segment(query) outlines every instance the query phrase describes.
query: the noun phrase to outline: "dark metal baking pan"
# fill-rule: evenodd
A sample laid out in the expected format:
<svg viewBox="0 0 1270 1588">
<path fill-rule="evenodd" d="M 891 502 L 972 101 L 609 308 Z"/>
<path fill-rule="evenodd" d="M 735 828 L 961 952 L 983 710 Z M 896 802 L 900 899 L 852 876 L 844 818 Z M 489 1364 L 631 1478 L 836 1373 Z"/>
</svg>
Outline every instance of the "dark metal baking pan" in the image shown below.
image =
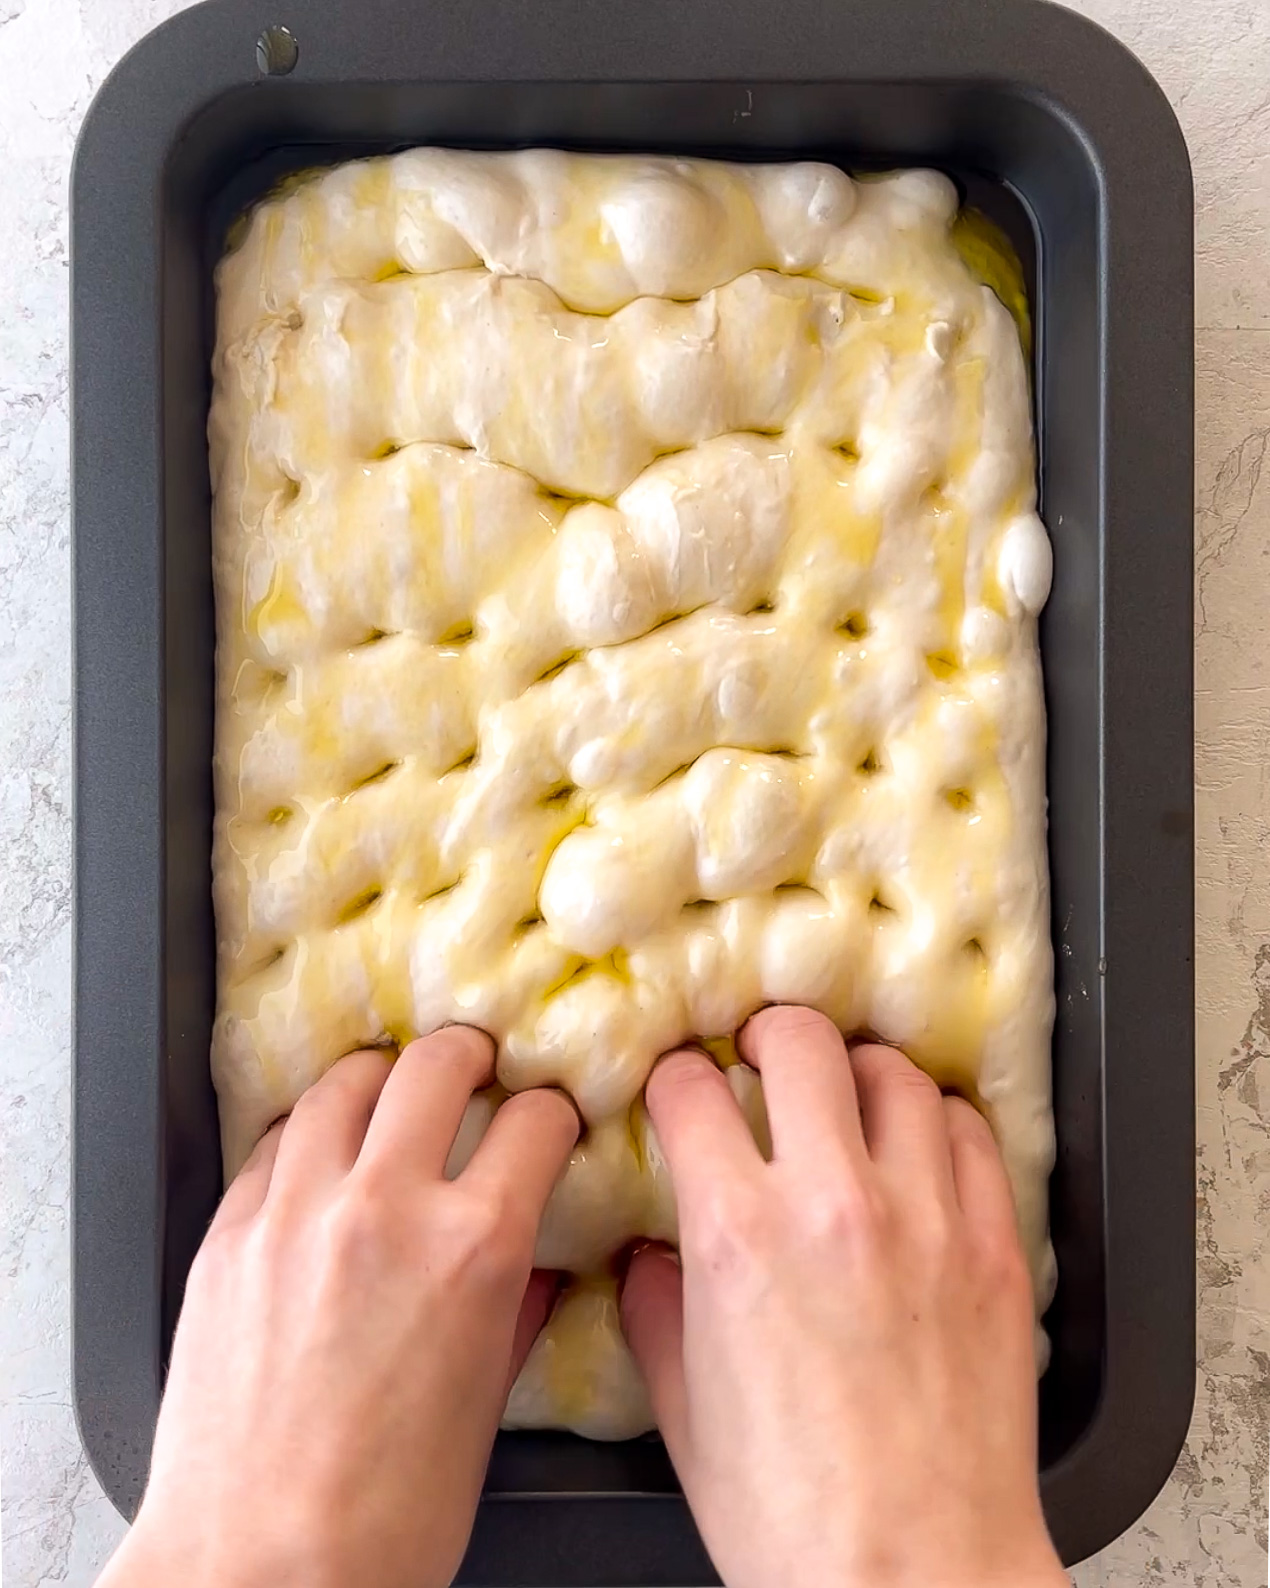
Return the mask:
<svg viewBox="0 0 1270 1588">
<path fill-rule="evenodd" d="M 1049 723 L 1050 848 L 1058 1005 L 1054 1055 L 1059 1157 L 1051 1192 L 1060 1286 L 1048 1319 L 1054 1358 L 1041 1388 L 1043 1487 L 1049 1523 L 1069 1563 L 1104 1545 L 1138 1516 L 1166 1478 L 1187 1427 L 1193 1392 L 1192 582 L 1192 202 L 1187 151 L 1164 97 L 1137 61 L 1098 27 L 1040 0 L 706 0 L 495 0 L 367 0 L 211 0 L 152 32 L 108 78 L 84 123 L 73 176 L 74 549 L 76 614 L 75 1381 L 81 1436 L 109 1496 L 127 1513 L 140 1498 L 167 1350 L 188 1264 L 220 1191 L 220 1167 L 207 1051 L 215 988 L 209 879 L 213 649 L 206 422 L 212 312 L 210 269 L 231 214 L 295 166 L 418 143 L 657 150 L 753 158 L 817 157 L 848 167 L 929 164 L 945 169 L 1014 233 L 1031 271 L 1042 508 L 1055 545 L 1055 584 L 1042 627 Z M 501 1435 L 462 1581 L 490 1584 L 695 1584 L 714 1580 L 659 1442 L 595 1446 L 567 1436 Z M 257 38 L 283 24 L 299 46 L 293 71 L 269 76 Z"/>
</svg>

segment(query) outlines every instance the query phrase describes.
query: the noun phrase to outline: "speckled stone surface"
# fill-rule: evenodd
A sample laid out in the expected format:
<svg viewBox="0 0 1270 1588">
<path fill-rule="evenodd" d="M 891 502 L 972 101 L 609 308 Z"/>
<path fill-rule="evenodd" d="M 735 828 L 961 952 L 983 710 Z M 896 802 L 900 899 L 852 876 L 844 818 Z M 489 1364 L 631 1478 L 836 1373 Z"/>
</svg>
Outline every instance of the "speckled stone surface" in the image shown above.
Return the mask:
<svg viewBox="0 0 1270 1588">
<path fill-rule="evenodd" d="M 1082 0 L 1081 8 L 1120 35 L 1156 74 L 1178 111 L 1193 154 L 1197 195 L 1198 484 L 1196 534 L 1199 1216 L 1199 1361 L 1196 1410 L 1187 1446 L 1164 1493 L 1135 1529 L 1075 1574 L 1082 1588 L 1175 1584 L 1210 1588 L 1262 1588 L 1267 1572 L 1267 1434 L 1270 1418 L 1270 672 L 1270 0 Z M 3 1130 L 3 1570 L 9 1588 L 89 1585 L 122 1529 L 81 1454 L 70 1404 L 67 1288 L 70 981 L 69 581 L 66 185 L 74 137 L 93 92 L 118 56 L 181 0 L 0 0 L 0 523 L 0 1118 Z"/>
</svg>

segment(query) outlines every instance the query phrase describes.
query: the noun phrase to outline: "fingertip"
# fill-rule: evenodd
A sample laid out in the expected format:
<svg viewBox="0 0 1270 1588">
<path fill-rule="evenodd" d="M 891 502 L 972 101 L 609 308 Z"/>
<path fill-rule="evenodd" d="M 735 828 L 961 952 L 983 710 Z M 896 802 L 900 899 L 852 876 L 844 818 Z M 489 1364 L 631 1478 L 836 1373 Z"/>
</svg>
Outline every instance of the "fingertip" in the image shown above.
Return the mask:
<svg viewBox="0 0 1270 1588">
<path fill-rule="evenodd" d="M 369 1071 L 381 1071 L 387 1075 L 393 1062 L 390 1050 L 382 1047 L 368 1047 L 355 1050 L 338 1059 L 326 1073 L 330 1073 L 340 1067 L 352 1067 Z"/>
<path fill-rule="evenodd" d="M 235 1180 L 253 1170 L 272 1160 L 276 1154 L 279 1141 L 290 1117 L 288 1113 L 274 1120 L 261 1137 L 236 1176 Z"/>
<path fill-rule="evenodd" d="M 1019 1243 L 1014 1198 L 1005 1164 L 989 1121 L 965 1097 L 945 1096 L 942 1101 L 954 1183 L 959 1204 L 976 1241 L 992 1251 L 1011 1253 Z"/>
<path fill-rule="evenodd" d="M 678 1350 L 678 1337 L 682 1327 L 682 1271 L 676 1258 L 668 1248 L 658 1244 L 644 1246 L 633 1253 L 619 1288 L 619 1315 L 624 1336 L 651 1389 L 669 1349 Z"/>
<path fill-rule="evenodd" d="M 772 1042 L 785 1042 L 811 1035 L 817 1036 L 831 1034 L 838 1042 L 842 1041 L 841 1033 L 829 1018 L 816 1009 L 801 1005 L 772 1004 L 759 1010 L 748 1018 L 737 1034 L 736 1043 L 741 1056 L 754 1068 L 761 1068 L 762 1050 Z"/>
<path fill-rule="evenodd" d="M 309 1111 L 315 1103 L 325 1107 L 337 1101 L 355 1107 L 368 1099 L 372 1101 L 377 1098 L 391 1070 L 393 1060 L 385 1050 L 376 1048 L 361 1048 L 342 1055 L 329 1063 L 313 1084 L 303 1091 L 292 1109 L 292 1114 Z"/>
<path fill-rule="evenodd" d="M 497 1047 L 492 1037 L 481 1028 L 449 1023 L 426 1035 L 414 1039 L 402 1049 L 399 1063 L 425 1063 L 450 1062 L 475 1073 L 474 1086 L 486 1085 L 492 1079 Z"/>
<path fill-rule="evenodd" d="M 682 1273 L 677 1254 L 669 1247 L 659 1242 L 645 1242 L 634 1249 L 619 1280 L 618 1293 L 619 1309 L 625 1332 L 628 1318 L 636 1318 L 651 1306 L 655 1310 L 673 1292 L 678 1290 L 682 1282 Z"/>
<path fill-rule="evenodd" d="M 911 1063 L 900 1048 L 892 1044 L 871 1039 L 859 1039 L 848 1042 L 847 1046 L 849 1055 L 854 1062 L 858 1055 L 863 1062 L 873 1061 L 887 1063 L 893 1063 L 896 1059 L 901 1060 L 906 1064 Z"/>
<path fill-rule="evenodd" d="M 507 1389 L 508 1393 L 522 1370 L 532 1348 L 549 1319 L 562 1289 L 565 1276 L 555 1271 L 534 1269 L 530 1275 L 517 1317 Z"/>
<path fill-rule="evenodd" d="M 688 1453 L 686 1399 L 683 1362 L 683 1311 L 682 1274 L 678 1261 L 665 1246 L 649 1245 L 637 1250 L 631 1258 L 619 1296 L 619 1317 L 624 1337 L 646 1385 L 663 1438 L 676 1464 L 685 1460 Z"/>
<path fill-rule="evenodd" d="M 956 1094 L 943 1096 L 941 1101 L 947 1133 L 956 1168 L 958 1160 L 974 1165 L 965 1175 L 968 1183 L 976 1187 L 993 1186 L 1009 1197 L 1009 1180 L 996 1136 L 988 1119 L 966 1098 Z"/>
<path fill-rule="evenodd" d="M 296 1098 L 278 1144 L 272 1182 L 280 1187 L 297 1179 L 307 1184 L 347 1172 L 356 1161 L 391 1074 L 391 1058 L 381 1049 L 363 1048 L 343 1055 L 328 1064 L 317 1080 Z"/>
<path fill-rule="evenodd" d="M 574 1145 L 586 1131 L 586 1123 L 574 1098 L 562 1088 L 551 1087 L 540 1089 L 555 1117 L 560 1121 L 562 1129 L 567 1130 L 570 1137 L 570 1145 Z"/>
<path fill-rule="evenodd" d="M 376 1101 L 392 1069 L 393 1060 L 390 1052 L 379 1048 L 364 1048 L 345 1055 L 333 1063 L 315 1085 L 321 1086 L 329 1077 L 334 1077 L 348 1096 L 367 1097 Z"/>
<path fill-rule="evenodd" d="M 943 1095 L 943 1107 L 949 1132 L 969 1144 L 998 1155 L 994 1134 L 988 1121 L 978 1109 L 966 1098 L 957 1093 Z"/>
<path fill-rule="evenodd" d="M 863 1106 L 868 1109 L 874 1096 L 892 1098 L 898 1095 L 910 1103 L 917 1102 L 931 1119 L 936 1118 L 943 1101 L 938 1083 L 900 1049 L 886 1044 L 872 1042 L 853 1046 L 849 1051 L 849 1058 Z"/>
<path fill-rule="evenodd" d="M 562 1090 L 554 1088 L 537 1088 L 511 1096 L 494 1117 L 515 1105 L 515 1134 L 523 1140 L 538 1144 L 538 1151 L 545 1156 L 551 1178 L 544 1194 L 548 1194 L 564 1173 L 574 1148 L 585 1133 L 586 1125 L 572 1098 Z"/>
<path fill-rule="evenodd" d="M 487 1085 L 493 1077 L 495 1053 L 493 1039 L 477 1028 L 455 1025 L 442 1027 L 407 1044 L 389 1070 L 366 1135 L 359 1161 L 365 1173 L 401 1175 L 414 1185 L 442 1177 L 473 1094 Z"/>
<path fill-rule="evenodd" d="M 517 1206 L 528 1221 L 530 1246 L 549 1198 L 569 1167 L 572 1151 L 581 1134 L 580 1117 L 570 1098 L 556 1089 L 536 1088 L 513 1094 L 497 1108 L 485 1134 L 459 1177 L 473 1184 L 483 1181 L 503 1193 L 512 1193 Z"/>
<path fill-rule="evenodd" d="M 539 1328 L 549 1315 L 565 1284 L 567 1275 L 555 1269 L 533 1268 L 530 1274 L 522 1307 L 528 1316 L 537 1319 Z"/>
<path fill-rule="evenodd" d="M 269 1189 L 281 1139 L 289 1116 L 283 1116 L 273 1122 L 261 1137 L 226 1188 L 213 1219 L 213 1226 L 223 1226 L 251 1218 L 262 1206 Z"/>
<path fill-rule="evenodd" d="M 654 1073 L 660 1070 L 685 1066 L 694 1067 L 708 1066 L 713 1069 L 717 1067 L 706 1049 L 695 1042 L 685 1042 L 659 1056 L 654 1067 Z"/>
<path fill-rule="evenodd" d="M 563 1089 L 540 1087 L 514 1093 L 503 1102 L 496 1115 L 504 1114 L 517 1123 L 517 1129 L 523 1128 L 554 1144 L 559 1142 L 563 1151 L 571 1150 L 585 1131 L 585 1123 L 573 1099 Z"/>
<path fill-rule="evenodd" d="M 705 1053 L 694 1047 L 682 1047 L 669 1052 L 655 1066 L 645 1088 L 645 1102 L 661 1152 L 670 1169 L 680 1210 L 707 1186 L 726 1176 L 746 1173 L 763 1163 L 745 1117 L 724 1074 Z"/>
<path fill-rule="evenodd" d="M 842 1033 L 834 1022 L 818 1010 L 802 1005 L 770 1005 L 754 1014 L 738 1033 L 737 1046 L 744 1063 L 759 1075 L 774 1159 L 802 1164 L 861 1159 L 865 1155 L 853 1075 Z"/>
<path fill-rule="evenodd" d="M 687 1044 L 671 1050 L 660 1057 L 654 1066 L 645 1087 L 645 1097 L 651 1109 L 654 1097 L 669 1094 L 684 1088 L 691 1088 L 703 1083 L 714 1084 L 715 1078 L 722 1078 L 722 1072 L 707 1053 L 697 1045 Z"/>
</svg>

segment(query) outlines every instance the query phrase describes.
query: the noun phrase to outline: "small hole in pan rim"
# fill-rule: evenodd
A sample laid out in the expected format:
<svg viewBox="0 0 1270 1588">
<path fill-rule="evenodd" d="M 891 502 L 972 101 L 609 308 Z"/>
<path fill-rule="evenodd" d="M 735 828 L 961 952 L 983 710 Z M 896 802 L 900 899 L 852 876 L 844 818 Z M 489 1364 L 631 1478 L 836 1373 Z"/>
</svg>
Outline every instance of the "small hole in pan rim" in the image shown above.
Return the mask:
<svg viewBox="0 0 1270 1588">
<path fill-rule="evenodd" d="M 263 29 L 256 42 L 256 60 L 258 69 L 263 75 L 276 76 L 286 75 L 293 71 L 298 61 L 299 47 L 294 35 L 286 26 L 272 25 Z"/>
</svg>

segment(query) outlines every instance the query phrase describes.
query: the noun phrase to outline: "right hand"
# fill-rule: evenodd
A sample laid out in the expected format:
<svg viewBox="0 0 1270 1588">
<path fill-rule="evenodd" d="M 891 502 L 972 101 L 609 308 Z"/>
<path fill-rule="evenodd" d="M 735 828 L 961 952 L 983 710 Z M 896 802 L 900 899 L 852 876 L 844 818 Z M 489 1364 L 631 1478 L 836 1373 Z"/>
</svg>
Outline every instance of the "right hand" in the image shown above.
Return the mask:
<svg viewBox="0 0 1270 1588">
<path fill-rule="evenodd" d="M 740 1053 L 762 1076 L 773 1146 L 772 1162 L 763 1161 L 722 1073 L 699 1050 L 678 1050 L 658 1064 L 647 1090 L 647 1105 L 675 1181 L 681 1258 L 646 1247 L 631 1262 L 622 1298 L 624 1330 L 647 1381 L 661 1431 L 708 1550 L 728 1588 L 1055 1588 L 1068 1582 L 1045 1529 L 1038 1496 L 1033 1299 L 1007 1180 L 990 1129 L 968 1102 L 947 1097 L 898 1051 L 874 1044 L 848 1050 L 831 1022 L 810 1010 L 781 1006 L 758 1013 L 740 1033 Z"/>
</svg>

